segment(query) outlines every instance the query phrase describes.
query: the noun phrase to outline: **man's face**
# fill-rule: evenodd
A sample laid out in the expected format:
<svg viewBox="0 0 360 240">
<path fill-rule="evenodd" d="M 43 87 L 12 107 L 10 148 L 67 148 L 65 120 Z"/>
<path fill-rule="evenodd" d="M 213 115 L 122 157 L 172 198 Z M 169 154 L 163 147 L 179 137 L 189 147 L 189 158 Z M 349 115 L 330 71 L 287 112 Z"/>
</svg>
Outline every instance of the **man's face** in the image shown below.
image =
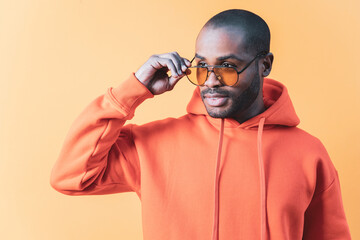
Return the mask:
<svg viewBox="0 0 360 240">
<path fill-rule="evenodd" d="M 201 97 L 209 115 L 216 118 L 224 118 L 231 117 L 236 119 L 245 115 L 254 107 L 254 102 L 262 99 L 262 94 L 258 94 L 262 88 L 257 58 L 245 71 L 238 75 L 238 80 L 236 84 L 232 86 L 228 86 L 224 85 L 218 80 L 213 72 L 210 73 L 204 86 L 200 86 Z M 242 32 L 235 32 L 219 28 L 204 28 L 199 34 L 196 43 L 196 54 L 195 63 L 203 63 L 207 65 L 230 65 L 235 66 L 238 71 L 240 70 L 256 56 L 246 52 Z"/>
</svg>

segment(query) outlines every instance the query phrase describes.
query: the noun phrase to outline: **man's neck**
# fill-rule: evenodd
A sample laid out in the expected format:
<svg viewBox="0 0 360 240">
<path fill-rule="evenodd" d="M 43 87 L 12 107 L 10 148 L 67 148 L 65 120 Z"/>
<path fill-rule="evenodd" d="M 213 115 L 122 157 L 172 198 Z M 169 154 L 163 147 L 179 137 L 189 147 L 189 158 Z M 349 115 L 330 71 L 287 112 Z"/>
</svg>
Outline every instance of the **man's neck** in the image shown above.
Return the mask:
<svg viewBox="0 0 360 240">
<path fill-rule="evenodd" d="M 241 113 L 234 116 L 234 119 L 240 123 L 240 124 L 258 115 L 266 110 L 263 100 L 262 93 L 260 97 L 260 94 L 257 99 L 244 111 Z"/>
</svg>

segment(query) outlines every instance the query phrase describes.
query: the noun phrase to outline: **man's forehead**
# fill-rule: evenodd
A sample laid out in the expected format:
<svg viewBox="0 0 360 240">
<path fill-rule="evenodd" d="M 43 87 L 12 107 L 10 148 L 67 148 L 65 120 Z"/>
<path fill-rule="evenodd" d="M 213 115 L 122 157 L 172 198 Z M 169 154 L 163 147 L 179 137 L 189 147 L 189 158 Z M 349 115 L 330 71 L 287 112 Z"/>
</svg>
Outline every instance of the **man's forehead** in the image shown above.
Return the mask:
<svg viewBox="0 0 360 240">
<path fill-rule="evenodd" d="M 200 31 L 196 41 L 195 51 L 198 57 L 207 58 L 219 58 L 232 57 L 235 59 L 242 60 L 247 58 L 246 48 L 245 43 L 245 37 L 243 33 L 238 31 L 234 31 L 230 29 L 218 28 L 205 28 Z"/>
<path fill-rule="evenodd" d="M 235 60 L 239 62 L 244 62 L 246 61 L 242 57 L 237 54 L 233 53 L 228 53 L 230 54 L 225 54 L 220 56 L 214 57 L 218 61 L 226 60 L 230 59 Z M 205 56 L 200 55 L 202 54 L 196 53 L 195 53 L 195 58 L 197 58 L 201 60 L 205 60 L 208 58 Z"/>
</svg>

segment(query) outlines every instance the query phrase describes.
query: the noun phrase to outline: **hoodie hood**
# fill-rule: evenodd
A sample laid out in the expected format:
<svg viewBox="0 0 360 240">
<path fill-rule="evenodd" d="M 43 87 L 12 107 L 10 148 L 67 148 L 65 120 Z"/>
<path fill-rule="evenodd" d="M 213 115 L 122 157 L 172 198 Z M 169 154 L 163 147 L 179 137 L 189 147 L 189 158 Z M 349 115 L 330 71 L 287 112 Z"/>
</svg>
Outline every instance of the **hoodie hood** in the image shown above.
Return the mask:
<svg viewBox="0 0 360 240">
<path fill-rule="evenodd" d="M 272 79 L 264 78 L 263 89 L 263 98 L 266 109 L 265 111 L 242 123 L 241 124 L 235 120 L 230 118 L 226 118 L 225 127 L 238 127 L 246 129 L 257 127 L 261 118 L 266 118 L 265 128 L 270 127 L 274 125 L 291 126 L 297 126 L 300 122 L 289 96 L 286 87 L 281 83 Z M 211 123 L 216 126 L 220 127 L 220 122 L 216 119 L 209 116 L 207 112 L 203 102 L 201 98 L 200 91 L 199 87 L 197 87 L 194 92 L 192 97 L 187 107 L 187 112 L 193 114 L 202 115 L 206 115 Z"/>
</svg>

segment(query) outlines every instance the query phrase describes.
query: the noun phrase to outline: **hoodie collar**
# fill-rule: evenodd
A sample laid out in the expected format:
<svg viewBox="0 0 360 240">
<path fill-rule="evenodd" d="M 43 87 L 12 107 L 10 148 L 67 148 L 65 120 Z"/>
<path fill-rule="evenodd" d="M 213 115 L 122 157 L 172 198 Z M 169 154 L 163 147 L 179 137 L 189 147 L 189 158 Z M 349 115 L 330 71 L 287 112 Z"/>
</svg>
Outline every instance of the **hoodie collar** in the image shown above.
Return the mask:
<svg viewBox="0 0 360 240">
<path fill-rule="evenodd" d="M 257 128 L 259 124 L 260 118 L 265 118 L 266 120 L 264 128 L 268 128 L 272 127 L 276 125 L 287 126 L 297 126 L 300 122 L 292 103 L 288 94 L 287 88 L 281 83 L 272 79 L 264 78 L 263 89 L 263 98 L 266 109 L 265 111 L 249 119 L 241 124 L 234 119 L 230 118 L 225 118 L 225 128 L 242 128 L 244 129 Z M 201 98 L 199 86 L 198 88 L 197 86 L 187 107 L 187 112 L 192 114 L 201 115 L 205 115 L 208 119 L 211 124 L 218 128 L 220 128 L 221 119 L 217 118 L 211 118 L 208 114 Z"/>
</svg>

